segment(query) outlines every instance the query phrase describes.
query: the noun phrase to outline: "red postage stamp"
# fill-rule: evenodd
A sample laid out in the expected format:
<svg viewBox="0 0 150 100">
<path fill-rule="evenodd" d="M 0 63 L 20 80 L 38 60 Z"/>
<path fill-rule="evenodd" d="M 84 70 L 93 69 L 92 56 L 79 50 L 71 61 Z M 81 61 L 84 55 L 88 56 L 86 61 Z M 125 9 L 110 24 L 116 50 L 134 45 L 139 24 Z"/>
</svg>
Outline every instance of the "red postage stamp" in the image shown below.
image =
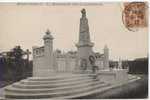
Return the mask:
<svg viewBox="0 0 150 100">
<path fill-rule="evenodd" d="M 146 27 L 148 26 L 147 19 L 148 21 L 147 7 L 148 9 L 147 4 L 147 2 L 128 2 L 124 3 L 123 17 L 122 15 L 123 19 L 123 22 L 126 27 L 131 30 L 134 28 L 141 28 Z"/>
</svg>

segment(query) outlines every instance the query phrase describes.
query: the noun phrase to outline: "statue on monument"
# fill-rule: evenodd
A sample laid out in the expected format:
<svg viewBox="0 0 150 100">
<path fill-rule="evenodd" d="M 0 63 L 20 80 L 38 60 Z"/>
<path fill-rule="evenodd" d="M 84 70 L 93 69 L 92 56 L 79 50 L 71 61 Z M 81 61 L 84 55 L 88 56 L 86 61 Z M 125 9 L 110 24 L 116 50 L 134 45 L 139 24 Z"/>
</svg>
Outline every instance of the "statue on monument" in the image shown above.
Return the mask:
<svg viewBox="0 0 150 100">
<path fill-rule="evenodd" d="M 93 73 L 97 73 L 95 72 L 98 71 L 99 67 L 98 69 L 98 66 L 95 65 L 95 61 L 96 61 L 95 57 L 92 55 L 90 55 L 89 58 L 90 64 L 91 62 L 92 71 Z"/>
<path fill-rule="evenodd" d="M 47 29 L 46 34 L 49 35 L 51 33 L 49 29 Z"/>
<path fill-rule="evenodd" d="M 82 16 L 83 17 L 81 18 L 86 17 L 86 10 L 84 8 L 81 10 Z"/>
<path fill-rule="evenodd" d="M 80 20 L 80 31 L 81 35 L 80 40 L 81 40 L 84 42 L 89 42 L 90 38 L 89 34 L 89 30 L 88 21 L 86 17 L 86 10 L 84 9 L 81 10 L 82 16 Z M 81 38 L 82 38 L 83 39 L 81 39 Z"/>
<path fill-rule="evenodd" d="M 87 60 L 85 59 L 81 59 L 81 67 L 83 71 L 87 69 Z"/>
</svg>

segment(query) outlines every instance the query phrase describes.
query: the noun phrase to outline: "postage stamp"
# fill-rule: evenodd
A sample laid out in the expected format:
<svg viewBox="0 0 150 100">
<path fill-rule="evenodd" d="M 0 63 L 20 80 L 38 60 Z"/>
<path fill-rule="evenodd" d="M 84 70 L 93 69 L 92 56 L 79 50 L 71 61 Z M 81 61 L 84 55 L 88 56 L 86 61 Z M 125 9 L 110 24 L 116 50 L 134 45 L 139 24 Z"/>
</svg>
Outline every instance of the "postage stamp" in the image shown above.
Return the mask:
<svg viewBox="0 0 150 100">
<path fill-rule="evenodd" d="M 147 4 L 148 6 L 147 2 L 127 2 L 125 3 L 124 4 L 124 8 L 122 18 L 123 16 L 123 22 L 127 29 L 128 28 L 130 30 L 132 30 L 134 28 L 140 28 L 147 27 L 148 25 L 147 20 L 149 19 L 145 16 L 147 16 L 147 8 L 148 8 Z"/>
</svg>

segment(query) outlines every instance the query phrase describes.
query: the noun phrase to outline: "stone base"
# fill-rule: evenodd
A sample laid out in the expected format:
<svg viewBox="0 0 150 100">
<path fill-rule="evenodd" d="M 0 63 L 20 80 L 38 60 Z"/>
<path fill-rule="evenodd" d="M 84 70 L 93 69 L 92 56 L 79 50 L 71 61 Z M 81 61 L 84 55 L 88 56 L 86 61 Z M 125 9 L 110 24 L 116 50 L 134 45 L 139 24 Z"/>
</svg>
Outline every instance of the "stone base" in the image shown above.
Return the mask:
<svg viewBox="0 0 150 100">
<path fill-rule="evenodd" d="M 93 74 L 92 70 L 77 70 L 72 73 L 81 74 Z"/>
<path fill-rule="evenodd" d="M 33 77 L 48 77 L 54 74 L 56 72 L 53 70 L 41 70 L 33 74 Z"/>
<path fill-rule="evenodd" d="M 5 87 L 5 99 L 10 100 L 36 100 L 48 100 L 53 98 L 62 99 L 74 98 L 78 98 L 94 94 L 106 91 L 106 90 L 119 86 L 123 84 L 137 80 L 137 77 L 132 75 L 128 76 L 128 80 L 124 83 L 125 82 L 121 83 L 111 84 L 108 82 L 112 80 L 116 81 L 115 80 L 119 81 L 119 78 L 115 78 L 111 76 L 119 76 L 122 71 L 124 71 L 125 70 L 120 70 L 118 71 L 111 72 L 109 71 L 102 71 L 98 76 L 101 76 L 99 77 L 92 77 L 98 75 L 96 74 L 80 74 L 62 73 L 55 73 L 48 77 L 34 77 L 28 78 L 19 82 L 17 82 L 9 86 Z M 105 82 L 101 81 L 104 80 Z M 118 73 L 119 71 L 119 75 Z M 105 79 L 106 77 L 106 81 Z"/>
<path fill-rule="evenodd" d="M 92 91 L 94 92 L 98 87 L 100 89 L 109 86 L 109 84 L 107 84 L 101 81 L 94 79 L 92 79 L 94 78 L 88 75 L 90 74 L 78 74 L 64 73 L 59 74 L 60 73 L 56 74 L 52 75 L 54 76 L 46 77 L 32 77 L 21 81 L 13 84 L 5 88 L 5 98 L 10 100 L 17 99 L 19 100 L 26 99 L 26 100 L 33 99 L 39 100 L 43 99 L 58 98 L 64 99 L 65 98 L 75 98 L 91 94 L 91 90 Z"/>
</svg>

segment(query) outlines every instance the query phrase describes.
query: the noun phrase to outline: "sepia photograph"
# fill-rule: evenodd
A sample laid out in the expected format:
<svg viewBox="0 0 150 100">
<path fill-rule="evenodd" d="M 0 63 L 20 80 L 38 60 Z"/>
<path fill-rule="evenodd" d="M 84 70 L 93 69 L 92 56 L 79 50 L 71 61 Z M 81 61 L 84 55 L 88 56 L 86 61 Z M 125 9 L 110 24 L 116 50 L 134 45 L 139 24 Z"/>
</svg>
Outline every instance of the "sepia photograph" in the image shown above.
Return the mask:
<svg viewBox="0 0 150 100">
<path fill-rule="evenodd" d="M 149 10 L 147 1 L 139 2 L 118 2 L 114 1 L 110 2 L 100 2 L 60 2 L 62 3 L 55 2 L 39 3 L 41 2 L 31 3 L 23 3 L 19 2 L 13 3 L 0 3 L 0 100 L 39 100 L 62 99 L 147 99 L 148 97 L 148 37 L 149 33 L 148 26 Z"/>
</svg>

